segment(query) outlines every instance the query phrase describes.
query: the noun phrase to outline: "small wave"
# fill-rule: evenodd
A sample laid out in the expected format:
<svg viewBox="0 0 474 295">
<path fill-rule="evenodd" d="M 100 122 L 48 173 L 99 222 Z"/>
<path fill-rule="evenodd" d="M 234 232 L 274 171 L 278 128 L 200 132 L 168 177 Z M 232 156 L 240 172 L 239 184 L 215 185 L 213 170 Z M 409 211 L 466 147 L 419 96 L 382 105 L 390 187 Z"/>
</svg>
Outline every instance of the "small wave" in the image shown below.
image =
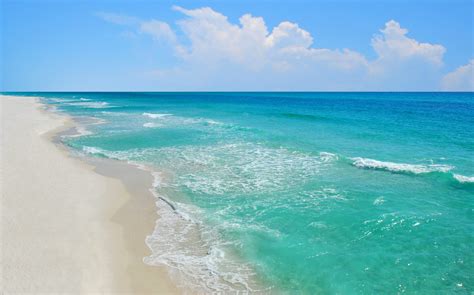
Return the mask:
<svg viewBox="0 0 474 295">
<path fill-rule="evenodd" d="M 162 127 L 162 125 L 160 124 L 155 123 L 151 122 L 150 122 L 143 124 L 143 127 L 150 128 L 155 128 Z"/>
<path fill-rule="evenodd" d="M 458 174 L 453 174 L 453 178 L 457 180 L 458 182 L 463 183 L 474 183 L 474 176 L 466 176 Z"/>
<path fill-rule="evenodd" d="M 223 123 L 214 120 L 208 119 L 209 120 L 205 120 L 205 124 L 214 125 L 219 125 Z"/>
<path fill-rule="evenodd" d="M 202 118 L 184 117 L 178 116 L 168 113 L 146 113 L 146 112 L 141 115 L 148 118 L 160 121 L 163 125 L 175 127 L 186 126 L 193 126 L 193 128 L 232 128 L 232 124 L 225 124 L 222 122 L 211 119 L 206 118 Z M 146 123 L 150 127 L 152 126 L 148 123 Z M 153 127 L 158 127 L 157 125 Z"/>
<path fill-rule="evenodd" d="M 142 115 L 153 119 L 165 117 L 170 116 L 172 116 L 172 114 L 162 113 L 143 113 Z"/>
<path fill-rule="evenodd" d="M 403 173 L 422 174 L 436 172 L 447 172 L 453 169 L 455 167 L 448 165 L 440 165 L 434 164 L 428 165 L 410 164 L 402 163 L 386 162 L 365 158 L 356 157 L 351 159 L 352 161 L 352 165 L 358 168 L 378 170 L 383 170 L 392 172 L 397 173 Z"/>
<path fill-rule="evenodd" d="M 338 159 L 338 156 L 336 154 L 325 152 L 321 152 L 319 153 L 320 159 L 324 162 L 330 162 Z"/>
<path fill-rule="evenodd" d="M 88 108 L 92 108 L 96 109 L 107 108 L 112 107 L 106 102 L 95 102 L 87 101 L 83 101 L 81 102 L 77 102 L 65 103 L 68 105 L 72 106 L 76 106 Z"/>
<path fill-rule="evenodd" d="M 64 99 L 51 98 L 47 98 L 46 101 L 54 103 L 61 103 L 69 101 Z"/>
<path fill-rule="evenodd" d="M 80 101 L 73 97 L 72 99 L 70 98 L 43 98 L 45 101 L 55 103 L 69 103 L 76 102 Z"/>
</svg>

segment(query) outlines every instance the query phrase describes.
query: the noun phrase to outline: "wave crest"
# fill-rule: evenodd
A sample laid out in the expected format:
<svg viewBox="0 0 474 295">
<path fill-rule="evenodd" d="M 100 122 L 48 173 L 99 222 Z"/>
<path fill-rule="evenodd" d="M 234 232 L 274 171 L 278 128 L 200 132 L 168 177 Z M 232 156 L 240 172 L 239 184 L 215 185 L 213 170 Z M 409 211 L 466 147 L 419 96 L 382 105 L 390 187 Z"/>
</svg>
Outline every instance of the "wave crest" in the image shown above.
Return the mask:
<svg viewBox="0 0 474 295">
<path fill-rule="evenodd" d="M 454 179 L 461 183 L 474 183 L 474 176 L 466 176 L 458 174 L 453 174 Z"/>
<path fill-rule="evenodd" d="M 365 158 L 356 157 L 355 158 L 351 158 L 353 166 L 364 169 L 383 170 L 392 172 L 397 173 L 401 173 L 422 174 L 436 172 L 447 172 L 453 169 L 454 167 L 449 165 L 433 164 L 429 165 L 413 164 L 386 162 Z"/>
<path fill-rule="evenodd" d="M 143 113 L 142 115 L 153 119 L 165 117 L 170 116 L 172 116 L 172 114 L 162 113 Z"/>
<path fill-rule="evenodd" d="M 111 106 L 106 102 L 102 102 L 96 101 L 98 102 L 90 101 L 82 101 L 80 102 L 75 102 L 65 103 L 66 105 L 82 107 L 86 108 L 99 109 L 106 108 L 110 108 Z"/>
<path fill-rule="evenodd" d="M 160 124 L 155 123 L 151 122 L 147 122 L 149 123 L 145 123 L 144 122 L 143 127 L 150 128 L 155 128 L 162 127 L 162 125 Z"/>
</svg>

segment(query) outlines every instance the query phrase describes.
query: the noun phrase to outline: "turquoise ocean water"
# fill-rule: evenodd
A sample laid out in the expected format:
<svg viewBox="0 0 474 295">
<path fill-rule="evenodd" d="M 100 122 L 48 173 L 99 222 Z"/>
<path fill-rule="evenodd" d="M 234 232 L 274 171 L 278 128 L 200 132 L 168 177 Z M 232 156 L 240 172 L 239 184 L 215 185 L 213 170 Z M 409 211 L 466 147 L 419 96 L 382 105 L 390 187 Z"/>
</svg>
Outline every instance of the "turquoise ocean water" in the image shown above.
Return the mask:
<svg viewBox="0 0 474 295">
<path fill-rule="evenodd" d="M 76 118 L 80 124 L 78 135 L 62 137 L 63 142 L 76 152 L 90 156 L 112 158 L 133 163 L 151 171 L 155 177 L 154 188 L 159 216 L 155 230 L 145 241 L 154 253 L 144 259 L 146 264 L 170 266 L 173 275 L 189 286 L 205 291 L 260 290 L 277 293 L 326 294 L 394 294 L 398 293 L 443 294 L 451 293 L 472 294 L 474 289 L 474 93 L 28 93 L 43 98 L 44 102 Z"/>
</svg>

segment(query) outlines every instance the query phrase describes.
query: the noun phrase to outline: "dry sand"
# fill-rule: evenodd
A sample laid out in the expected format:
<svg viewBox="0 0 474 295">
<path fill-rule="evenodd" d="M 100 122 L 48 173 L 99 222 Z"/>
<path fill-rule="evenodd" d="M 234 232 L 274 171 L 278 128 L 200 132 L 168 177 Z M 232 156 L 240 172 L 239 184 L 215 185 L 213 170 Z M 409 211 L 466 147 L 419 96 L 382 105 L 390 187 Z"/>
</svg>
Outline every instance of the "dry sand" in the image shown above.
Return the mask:
<svg viewBox="0 0 474 295">
<path fill-rule="evenodd" d="M 160 294 L 177 293 L 177 290 L 169 278 L 166 269 L 145 265 L 141 259 L 150 253 L 144 242 L 146 235 L 152 232 L 156 217 L 153 199 L 145 190 L 107 176 L 95 167 L 71 156 L 50 141 L 52 134 L 71 126 L 71 121 L 65 117 L 42 111 L 42 105 L 33 98 L 0 96 L 1 125 L 0 164 L 1 169 L 0 188 L 1 194 L 0 207 L 1 229 L 0 244 L 1 248 L 0 293 L 8 294 L 17 293 L 109 293 Z M 145 172 L 128 170 L 130 182 L 143 181 L 147 176 Z M 117 170 L 124 169 L 117 166 Z"/>
</svg>

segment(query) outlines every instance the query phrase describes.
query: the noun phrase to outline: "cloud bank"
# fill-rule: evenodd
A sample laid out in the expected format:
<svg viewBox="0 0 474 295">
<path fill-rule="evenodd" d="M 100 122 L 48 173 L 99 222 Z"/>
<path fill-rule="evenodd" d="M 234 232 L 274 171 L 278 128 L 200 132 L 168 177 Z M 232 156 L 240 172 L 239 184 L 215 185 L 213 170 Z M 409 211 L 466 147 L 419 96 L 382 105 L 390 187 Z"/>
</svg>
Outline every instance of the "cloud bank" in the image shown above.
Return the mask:
<svg viewBox="0 0 474 295">
<path fill-rule="evenodd" d="M 112 23 L 134 27 L 137 32 L 148 35 L 157 41 L 166 43 L 175 53 L 176 63 L 173 67 L 157 69 L 149 73 L 149 77 L 156 79 L 157 87 L 178 89 L 209 90 L 436 90 L 440 88 L 447 90 L 464 90 L 473 88 L 473 61 L 466 65 L 443 77 L 441 70 L 446 49 L 442 45 L 421 42 L 408 36 L 408 31 L 394 20 L 389 20 L 379 32 L 373 36 L 370 43 L 376 55 L 375 59 L 369 59 L 361 53 L 346 48 L 342 49 L 319 48 L 311 34 L 296 23 L 285 21 L 270 29 L 266 25 L 264 19 L 247 14 L 240 17 L 238 23 L 231 23 L 226 16 L 208 7 L 190 10 L 174 5 L 173 9 L 183 14 L 183 18 L 173 25 L 157 20 L 144 21 L 128 16 L 109 14 L 98 14 L 101 18 Z"/>
</svg>

